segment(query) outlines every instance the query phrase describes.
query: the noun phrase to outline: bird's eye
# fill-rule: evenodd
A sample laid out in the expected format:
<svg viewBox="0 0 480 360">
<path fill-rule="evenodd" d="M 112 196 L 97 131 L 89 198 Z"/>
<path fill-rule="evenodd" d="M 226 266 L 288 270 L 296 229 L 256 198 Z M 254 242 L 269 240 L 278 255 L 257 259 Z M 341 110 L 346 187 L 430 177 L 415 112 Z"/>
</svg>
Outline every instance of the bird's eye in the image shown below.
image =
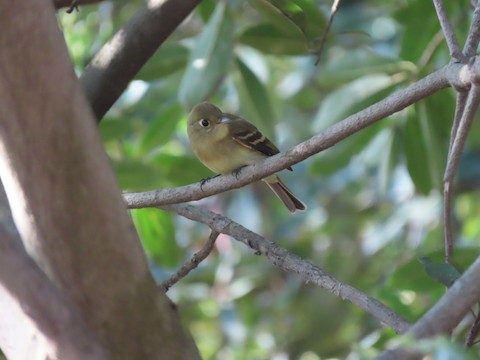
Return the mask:
<svg viewBox="0 0 480 360">
<path fill-rule="evenodd" d="M 202 119 L 198 122 L 202 125 L 200 126 L 207 127 L 211 124 L 210 123 L 207 119 Z"/>
</svg>

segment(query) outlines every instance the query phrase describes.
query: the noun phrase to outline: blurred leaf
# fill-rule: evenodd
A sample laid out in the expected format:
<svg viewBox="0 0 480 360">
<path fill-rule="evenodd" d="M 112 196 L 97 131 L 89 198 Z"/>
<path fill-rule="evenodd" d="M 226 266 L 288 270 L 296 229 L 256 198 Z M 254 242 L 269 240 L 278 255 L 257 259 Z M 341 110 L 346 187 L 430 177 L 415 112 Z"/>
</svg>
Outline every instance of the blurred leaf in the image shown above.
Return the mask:
<svg viewBox="0 0 480 360">
<path fill-rule="evenodd" d="M 214 90 L 220 81 L 225 75 L 230 66 L 233 52 L 233 41 L 232 37 L 233 23 L 226 14 L 226 6 L 224 2 L 219 2 L 208 23 L 196 40 L 194 47 L 191 52 L 188 65 L 180 85 L 179 92 L 179 97 L 180 101 L 190 108 L 197 103 L 206 99 Z"/>
<path fill-rule="evenodd" d="M 382 56 L 369 49 L 359 48 L 342 54 L 334 59 L 334 61 L 329 62 L 320 68 L 318 74 L 318 80 L 324 86 L 336 86 L 343 83 L 357 79 L 366 75 L 381 74 L 385 74 L 392 75 L 404 72 L 411 73 L 416 70 L 415 64 L 405 61 L 400 61 L 395 59 Z"/>
<path fill-rule="evenodd" d="M 178 264 L 181 259 L 181 252 L 175 240 L 175 228 L 171 216 L 168 212 L 150 208 L 148 209 L 143 209 L 131 210 L 132 218 L 144 248 L 149 257 L 158 265 L 164 267 L 172 267 Z"/>
<path fill-rule="evenodd" d="M 131 119 L 127 118 L 115 118 L 107 117 L 100 123 L 99 128 L 100 134 L 104 142 L 115 140 L 121 140 L 129 134 L 132 130 L 132 123 Z"/>
<path fill-rule="evenodd" d="M 117 160 L 113 161 L 113 166 L 119 182 L 120 186 L 123 190 L 138 191 L 143 191 L 158 188 L 162 178 L 164 175 L 159 169 L 151 165 L 135 159 L 126 159 L 124 160 Z"/>
<path fill-rule="evenodd" d="M 428 276 L 420 262 L 415 258 L 413 258 L 395 270 L 388 280 L 388 284 L 389 288 L 401 290 L 407 290 L 426 293 L 430 292 L 433 294 L 443 291 L 443 287 Z"/>
<path fill-rule="evenodd" d="M 199 13 L 201 17 L 204 22 L 207 22 L 208 20 L 212 15 L 214 11 L 217 4 L 218 3 L 214 0 L 202 0 L 197 7 Z"/>
<path fill-rule="evenodd" d="M 165 184 L 169 186 L 179 186 L 197 182 L 204 178 L 215 175 L 197 159 L 191 156 L 182 156 L 167 154 L 158 154 L 150 159 L 151 162 L 162 169 L 162 180 L 166 182 Z"/>
<path fill-rule="evenodd" d="M 442 284 L 448 287 L 452 286 L 455 281 L 460 278 L 461 274 L 452 264 L 446 263 L 435 263 L 428 257 L 422 257 L 418 259 L 425 268 L 426 273 L 432 278 L 436 280 Z"/>
<path fill-rule="evenodd" d="M 368 99 L 378 93 L 392 86 L 398 81 L 387 75 L 376 74 L 364 76 L 358 79 L 329 94 L 322 102 L 319 110 L 315 118 L 313 126 L 314 131 L 318 132 L 339 121 L 352 114 L 354 109 L 366 107 L 369 104 L 363 103 Z"/>
<path fill-rule="evenodd" d="M 384 126 L 381 122 L 360 131 L 336 144 L 335 146 L 320 153 L 317 158 L 310 167 L 310 171 L 314 174 L 324 176 L 332 174 L 348 165 L 352 159 L 366 147 Z M 388 131 L 387 129 L 383 131 Z"/>
<path fill-rule="evenodd" d="M 287 2 L 287 6 L 293 3 L 297 5 L 302 11 L 301 14 L 303 16 L 292 16 L 293 20 L 301 27 L 308 38 L 312 40 L 315 37 L 322 35 L 326 28 L 327 24 L 327 20 L 321 11 L 316 1 L 308 0 L 295 0 Z"/>
<path fill-rule="evenodd" d="M 292 36 L 292 34 L 300 39 L 306 40 L 305 39 L 302 29 L 288 16 L 278 7 L 278 4 L 271 2 L 267 0 L 250 0 L 249 2 L 266 20 L 278 30 L 282 33 L 287 36 Z"/>
<path fill-rule="evenodd" d="M 173 105 L 161 107 L 160 112 L 156 116 L 156 117 L 145 131 L 140 146 L 141 153 L 146 153 L 157 147 L 161 146 L 171 139 L 175 130 L 177 124 L 184 114 L 183 108 L 177 104 L 173 104 Z"/>
<path fill-rule="evenodd" d="M 238 40 L 242 43 L 255 48 L 267 54 L 282 55 L 303 55 L 308 54 L 308 50 L 304 40 L 303 36 L 299 36 L 294 33 L 285 34 L 273 25 L 268 23 L 262 23 L 264 24 L 255 25 L 246 29 L 239 37 Z"/>
<path fill-rule="evenodd" d="M 236 58 L 236 63 L 241 73 L 243 82 L 246 88 L 246 94 L 257 112 L 263 124 L 267 124 L 265 128 L 271 128 L 274 121 L 274 114 L 269 97 L 268 93 L 265 87 L 251 70 L 238 58 Z"/>
<path fill-rule="evenodd" d="M 169 44 L 171 43 L 162 45 L 159 49 L 149 60 L 136 76 L 136 79 L 148 81 L 159 79 L 186 67 L 188 56 L 188 50 L 183 46 L 176 44 Z"/>
<path fill-rule="evenodd" d="M 416 63 L 418 62 L 422 55 L 429 47 L 429 45 L 436 33 L 440 30 L 434 6 L 427 1 L 421 0 L 410 0 L 408 6 L 404 6 L 397 12 L 395 17 L 400 24 L 405 24 L 400 53 L 400 58 Z M 418 16 L 418 14 L 423 14 L 423 16 Z"/>
<path fill-rule="evenodd" d="M 427 154 L 427 145 L 426 145 L 423 131 L 420 125 L 420 120 L 417 112 L 415 112 L 412 108 L 408 108 L 407 111 L 408 116 L 404 128 L 403 146 L 406 158 L 408 171 L 417 190 L 418 191 L 423 194 L 428 194 L 433 187 L 433 184 L 429 168 L 429 162 L 430 160 Z"/>
</svg>

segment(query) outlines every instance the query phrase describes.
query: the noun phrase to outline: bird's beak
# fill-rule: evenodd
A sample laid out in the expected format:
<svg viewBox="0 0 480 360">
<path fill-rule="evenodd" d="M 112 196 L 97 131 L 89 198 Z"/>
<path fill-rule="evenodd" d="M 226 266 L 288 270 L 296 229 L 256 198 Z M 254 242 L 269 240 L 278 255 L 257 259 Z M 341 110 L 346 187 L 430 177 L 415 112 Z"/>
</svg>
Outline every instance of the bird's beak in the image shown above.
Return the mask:
<svg viewBox="0 0 480 360">
<path fill-rule="evenodd" d="M 230 118 L 224 117 L 220 119 L 220 123 L 226 123 L 231 121 L 232 119 Z"/>
</svg>

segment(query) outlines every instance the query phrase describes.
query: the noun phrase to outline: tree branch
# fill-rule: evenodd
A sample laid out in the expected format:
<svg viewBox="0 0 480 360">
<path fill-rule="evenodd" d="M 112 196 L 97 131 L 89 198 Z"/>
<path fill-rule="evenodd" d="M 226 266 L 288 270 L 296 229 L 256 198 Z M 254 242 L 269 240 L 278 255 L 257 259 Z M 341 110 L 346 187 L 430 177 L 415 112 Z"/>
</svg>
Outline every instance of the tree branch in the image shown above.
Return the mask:
<svg viewBox="0 0 480 360">
<path fill-rule="evenodd" d="M 171 286 L 172 286 L 198 266 L 211 252 L 214 246 L 216 240 L 219 234 L 217 231 L 212 230 L 207 242 L 202 248 L 201 250 L 194 254 L 190 262 L 184 265 L 174 274 L 168 279 L 161 284 L 160 287 L 164 292 L 167 292 Z"/>
<path fill-rule="evenodd" d="M 443 0 L 433 0 L 434 4 L 440 24 L 442 28 L 448 48 L 449 48 L 450 56 L 456 60 L 466 64 L 466 58 L 460 50 L 456 36 L 450 23 L 443 4 Z"/>
<path fill-rule="evenodd" d="M 91 4 L 103 2 L 107 1 L 108 0 L 53 0 L 53 3 L 56 9 L 58 9 L 66 7 L 70 8 L 72 5 L 72 1 L 76 1 L 76 6 L 88 5 Z"/>
<path fill-rule="evenodd" d="M 99 121 L 118 98 L 136 74 L 166 39 L 172 33 L 200 2 L 202 0 L 167 0 L 161 1 L 149 0 L 146 5 L 136 12 L 120 30 L 98 52 L 80 77 L 80 81 L 84 89 L 89 102 L 98 121 Z"/>
<path fill-rule="evenodd" d="M 91 359 L 106 360 L 111 358 L 101 346 L 97 339 L 86 326 L 77 310 L 59 290 L 50 281 L 33 260 L 29 257 L 21 243 L 11 235 L 0 224 L 0 304 L 0 329 L 9 332 L 13 330 L 4 322 L 9 322 L 10 312 L 14 312 L 17 317 L 15 321 L 23 322 L 22 318 L 26 316 L 30 319 L 49 345 L 49 358 L 70 359 Z M 18 354 L 26 349 L 19 348 L 28 341 L 24 333 L 15 335 L 17 345 L 5 344 L 1 339 L 12 341 L 12 334 L 0 334 L 0 342 L 1 347 L 10 359 L 19 358 Z M 25 310 L 25 314 L 17 313 L 16 307 L 20 307 Z"/>
<path fill-rule="evenodd" d="M 435 72 L 361 111 L 330 127 L 321 133 L 304 142 L 299 144 L 287 151 L 268 158 L 253 165 L 245 167 L 238 175 L 223 175 L 212 179 L 201 186 L 201 182 L 185 186 L 139 193 L 125 193 L 124 198 L 131 208 L 139 208 L 193 201 L 222 192 L 244 186 L 300 162 L 317 153 L 331 147 L 340 141 L 357 132 L 388 116 L 393 114 L 451 84 L 459 88 L 469 85 L 471 73 L 462 71 L 465 66 L 458 64 L 451 64 Z"/>
<path fill-rule="evenodd" d="M 0 176 L 8 197 L 14 220 L 27 250 L 46 274 L 76 306 L 83 320 L 111 355 L 117 360 L 144 359 L 157 359 L 160 353 L 167 359 L 196 359 L 200 357 L 191 337 L 183 329 L 177 314 L 164 294 L 159 291 L 151 275 L 145 255 L 125 208 L 122 198 L 87 102 L 75 76 L 63 36 L 59 30 L 52 3 L 41 0 L 0 2 L 0 49 Z"/>
<path fill-rule="evenodd" d="M 253 249 L 257 255 L 263 255 L 275 266 L 287 272 L 297 274 L 307 283 L 311 282 L 323 288 L 329 292 L 360 307 L 382 322 L 389 326 L 397 333 L 404 333 L 409 327 L 409 323 L 399 315 L 377 300 L 342 282 L 311 263 L 289 252 L 275 243 L 268 240 L 226 217 L 192 205 L 182 204 L 162 206 L 161 208 L 178 214 L 189 219 L 208 225 L 214 231 L 229 235 L 235 239 Z"/>
<path fill-rule="evenodd" d="M 471 25 L 465 45 L 463 51 L 464 55 L 468 58 L 475 56 L 478 46 L 480 39 L 480 3 L 477 2 L 475 8 Z"/>
<path fill-rule="evenodd" d="M 480 256 L 455 283 L 449 288 L 444 296 L 418 321 L 407 331 L 406 335 L 410 335 L 417 339 L 429 338 L 439 334 L 446 334 L 450 333 L 470 310 L 470 309 L 480 298 L 480 287 L 474 285 L 480 283 Z M 384 352 L 377 359 L 383 360 L 398 359 L 406 359 L 398 355 L 403 349 L 392 349 Z"/>
</svg>

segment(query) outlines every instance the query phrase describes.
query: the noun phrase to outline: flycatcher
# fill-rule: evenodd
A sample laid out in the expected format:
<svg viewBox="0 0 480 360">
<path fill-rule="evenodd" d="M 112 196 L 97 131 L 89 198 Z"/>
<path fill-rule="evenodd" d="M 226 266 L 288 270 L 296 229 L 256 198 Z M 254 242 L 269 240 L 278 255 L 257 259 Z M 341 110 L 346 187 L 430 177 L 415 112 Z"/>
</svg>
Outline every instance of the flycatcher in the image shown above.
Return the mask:
<svg viewBox="0 0 480 360">
<path fill-rule="evenodd" d="M 194 107 L 188 117 L 188 135 L 193 151 L 199 160 L 212 171 L 219 174 L 226 174 L 234 171 L 244 166 L 249 165 L 279 153 L 279 149 L 252 124 L 246 120 L 237 116 L 222 112 L 218 107 L 204 101 Z M 298 210 L 306 210 L 306 205 L 295 196 L 286 186 L 277 175 L 274 174 L 262 179 L 293 214 Z"/>
</svg>

